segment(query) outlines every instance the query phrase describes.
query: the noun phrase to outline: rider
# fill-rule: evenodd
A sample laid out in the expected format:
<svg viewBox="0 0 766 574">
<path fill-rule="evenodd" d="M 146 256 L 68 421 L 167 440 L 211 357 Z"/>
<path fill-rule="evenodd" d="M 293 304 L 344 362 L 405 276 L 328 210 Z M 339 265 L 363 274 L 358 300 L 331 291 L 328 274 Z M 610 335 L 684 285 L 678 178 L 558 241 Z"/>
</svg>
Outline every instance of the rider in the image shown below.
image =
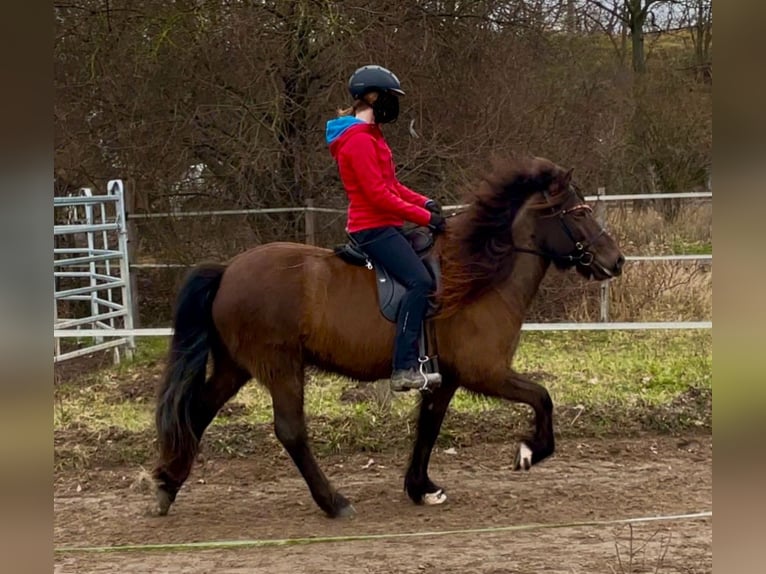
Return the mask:
<svg viewBox="0 0 766 574">
<path fill-rule="evenodd" d="M 396 121 L 399 111 L 399 97 L 404 95 L 398 78 L 388 69 L 375 65 L 367 65 L 357 69 L 349 79 L 348 89 L 353 100 L 351 107 L 338 112 L 338 117 L 327 122 L 326 137 L 331 153 L 338 165 L 339 173 L 349 201 L 346 229 L 349 234 L 373 261 L 383 267 L 407 289 L 398 313 L 391 380 L 391 388 L 396 391 L 420 388 L 426 383 L 441 383 L 441 376 L 437 373 L 421 374 L 419 370 L 417 341 L 428 304 L 427 296 L 435 288 L 432 277 L 402 232 L 405 220 L 441 233 L 446 225 L 438 203 L 404 186 L 396 177 L 392 154 L 379 125 Z"/>
</svg>

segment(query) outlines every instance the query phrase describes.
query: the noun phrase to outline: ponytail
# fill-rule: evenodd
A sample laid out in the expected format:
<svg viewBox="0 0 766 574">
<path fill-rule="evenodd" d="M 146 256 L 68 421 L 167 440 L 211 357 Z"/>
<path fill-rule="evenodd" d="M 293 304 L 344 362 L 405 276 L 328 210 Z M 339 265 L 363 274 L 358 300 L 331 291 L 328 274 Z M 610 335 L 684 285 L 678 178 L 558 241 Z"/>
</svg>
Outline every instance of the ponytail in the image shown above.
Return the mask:
<svg viewBox="0 0 766 574">
<path fill-rule="evenodd" d="M 344 108 L 340 108 L 336 110 L 338 117 L 355 115 L 358 111 L 367 107 L 372 104 L 365 100 L 369 99 L 365 97 L 365 98 L 359 99 L 355 99 L 352 105 L 348 107 Z"/>
</svg>

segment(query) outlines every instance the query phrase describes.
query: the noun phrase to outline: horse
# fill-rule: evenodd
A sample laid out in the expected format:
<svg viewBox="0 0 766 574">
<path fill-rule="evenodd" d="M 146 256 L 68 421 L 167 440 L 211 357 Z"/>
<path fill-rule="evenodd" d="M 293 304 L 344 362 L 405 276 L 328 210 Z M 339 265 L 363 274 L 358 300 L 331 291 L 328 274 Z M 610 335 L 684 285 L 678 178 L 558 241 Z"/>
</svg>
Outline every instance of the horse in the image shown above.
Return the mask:
<svg viewBox="0 0 766 574">
<path fill-rule="evenodd" d="M 385 379 L 390 375 L 395 325 L 381 316 L 376 301 L 375 273 L 344 261 L 331 249 L 291 242 L 271 242 L 248 249 L 226 263 L 200 264 L 190 272 L 178 293 L 174 313 L 174 328 L 165 374 L 159 386 L 155 414 L 159 459 L 153 471 L 158 515 L 166 515 L 190 472 L 204 432 L 222 406 L 253 378 L 268 390 L 272 399 L 274 432 L 304 479 L 317 506 L 331 518 L 353 515 L 353 504 L 328 481 L 310 448 L 304 411 L 304 371 L 309 366 L 365 382 Z M 534 431 L 517 445 L 513 470 L 527 470 L 554 454 L 553 403 L 547 389 L 511 368 L 525 313 L 552 262 L 559 270 L 574 268 L 586 279 L 602 281 L 619 276 L 625 259 L 613 238 L 597 222 L 572 178 L 572 169 L 567 170 L 545 158 L 527 156 L 496 164 L 468 197 L 467 209 L 450 217 L 445 231 L 435 236 L 433 248 L 441 264 L 442 279 L 435 297 L 437 310 L 428 320 L 437 346 L 442 384 L 421 394 L 416 434 L 403 488 L 415 504 L 441 504 L 447 499 L 444 489 L 429 478 L 429 459 L 450 402 L 458 387 L 480 394 L 529 405 L 534 413 Z M 209 357 L 213 365 L 206 379 Z"/>
</svg>

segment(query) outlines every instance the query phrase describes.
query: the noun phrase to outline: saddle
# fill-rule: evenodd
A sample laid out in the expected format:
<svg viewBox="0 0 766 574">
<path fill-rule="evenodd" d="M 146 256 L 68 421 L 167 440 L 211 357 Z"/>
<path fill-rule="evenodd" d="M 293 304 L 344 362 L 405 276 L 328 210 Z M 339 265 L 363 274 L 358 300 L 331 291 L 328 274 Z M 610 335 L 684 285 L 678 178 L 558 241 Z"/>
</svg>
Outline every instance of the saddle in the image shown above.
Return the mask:
<svg viewBox="0 0 766 574">
<path fill-rule="evenodd" d="M 406 288 L 394 278 L 390 274 L 385 268 L 374 265 L 372 261 L 359 245 L 349 235 L 349 242 L 334 248 L 334 253 L 347 263 L 358 266 L 363 266 L 375 271 L 379 308 L 383 316 L 390 322 L 396 322 L 402 298 L 406 292 Z M 410 229 L 405 229 L 405 236 L 408 240 L 432 277 L 438 292 L 441 277 L 439 262 L 436 256 L 431 253 L 434 242 L 432 233 L 426 227 L 415 227 Z M 438 309 L 433 300 L 429 299 L 429 306 L 426 312 L 426 319 L 434 315 Z"/>
<path fill-rule="evenodd" d="M 345 244 L 334 247 L 334 253 L 344 261 L 352 265 L 365 267 L 375 271 L 379 309 L 384 318 L 391 322 L 396 323 L 402 298 L 406 293 L 406 288 L 389 273 L 385 268 L 375 265 L 371 259 L 349 234 L 349 241 Z M 441 275 L 438 257 L 431 252 L 434 242 L 433 233 L 426 227 L 417 226 L 403 229 L 404 234 L 432 277 L 435 285 L 435 291 L 439 290 L 441 283 Z M 433 337 L 428 335 L 425 328 L 428 319 L 435 315 L 438 310 L 438 305 L 429 297 L 429 303 L 420 332 L 419 343 L 419 352 L 422 363 L 430 362 L 431 372 L 437 371 L 436 356 L 429 356 L 430 347 L 435 347 L 435 341 Z"/>
</svg>

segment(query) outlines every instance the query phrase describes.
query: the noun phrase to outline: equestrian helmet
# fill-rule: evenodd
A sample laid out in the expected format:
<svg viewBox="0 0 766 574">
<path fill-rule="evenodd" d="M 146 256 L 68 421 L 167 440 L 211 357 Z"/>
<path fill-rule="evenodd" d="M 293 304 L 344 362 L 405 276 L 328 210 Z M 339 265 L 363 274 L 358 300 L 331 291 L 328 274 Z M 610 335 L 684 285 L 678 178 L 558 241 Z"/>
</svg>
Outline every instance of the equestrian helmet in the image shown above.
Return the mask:
<svg viewBox="0 0 766 574">
<path fill-rule="evenodd" d="M 400 96 L 406 94 L 401 88 L 400 80 L 389 70 L 383 67 L 376 65 L 367 65 L 359 68 L 353 73 L 348 82 L 348 88 L 349 92 L 354 99 L 358 99 L 366 93 L 373 90 L 388 91 Z"/>
</svg>

